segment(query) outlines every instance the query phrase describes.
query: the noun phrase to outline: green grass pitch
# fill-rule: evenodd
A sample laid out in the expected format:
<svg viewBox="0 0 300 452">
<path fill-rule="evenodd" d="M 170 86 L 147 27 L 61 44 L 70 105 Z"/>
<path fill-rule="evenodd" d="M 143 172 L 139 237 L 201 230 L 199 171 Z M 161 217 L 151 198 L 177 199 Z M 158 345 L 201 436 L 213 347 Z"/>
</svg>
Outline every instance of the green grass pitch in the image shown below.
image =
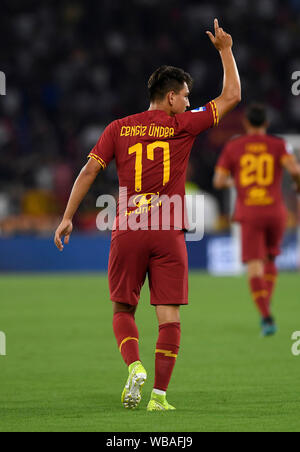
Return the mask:
<svg viewBox="0 0 300 452">
<path fill-rule="evenodd" d="M 143 291 L 137 318 L 140 334 L 141 355 L 149 377 L 144 389 L 144 397 L 138 410 L 128 412 L 120 405 L 120 396 L 127 377 L 127 369 L 119 354 L 112 331 L 111 309 L 106 277 L 97 275 L 23 276 L 0 276 L 0 330 L 7 334 L 7 356 L 0 356 L 0 431 L 36 431 L 173 432 L 233 431 L 300 431 L 300 398 L 299 381 L 300 357 L 292 356 L 292 332 L 300 330 L 300 279 L 298 274 L 283 274 L 280 278 L 274 304 L 274 309 L 280 329 L 276 337 L 262 338 L 258 327 L 259 319 L 248 292 L 245 278 L 214 278 L 204 274 L 190 273 L 190 306 L 182 308 L 182 345 L 168 393 L 168 400 L 177 407 L 177 412 L 159 413 L 147 413 L 146 408 L 154 377 L 154 353 L 157 331 L 154 309 L 149 304 L 149 293 L 146 286 Z"/>
</svg>

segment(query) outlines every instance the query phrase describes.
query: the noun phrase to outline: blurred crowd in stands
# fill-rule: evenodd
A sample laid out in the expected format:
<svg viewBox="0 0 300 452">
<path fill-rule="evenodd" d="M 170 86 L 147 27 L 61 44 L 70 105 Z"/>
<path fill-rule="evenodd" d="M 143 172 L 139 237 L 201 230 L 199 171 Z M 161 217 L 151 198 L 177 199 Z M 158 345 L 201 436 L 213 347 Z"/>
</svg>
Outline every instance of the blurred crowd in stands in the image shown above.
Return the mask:
<svg viewBox="0 0 300 452">
<path fill-rule="evenodd" d="M 241 123 L 243 108 L 249 101 L 258 100 L 268 103 L 272 122 L 270 131 L 274 133 L 299 133 L 300 108 L 298 98 L 291 95 L 291 74 L 300 68 L 300 2 L 296 0 L 230 0 L 226 1 L 172 0 L 134 0 L 36 1 L 2 0 L 0 22 L 0 70 L 7 74 L 6 96 L 0 96 L 0 228 L 3 234 L 39 232 L 47 234 L 53 231 L 64 209 L 74 179 L 86 160 L 87 155 L 108 123 L 115 119 L 148 109 L 147 81 L 152 72 L 163 63 L 183 67 L 196 79 L 190 102 L 194 106 L 200 106 L 220 94 L 222 83 L 222 67 L 217 53 L 204 32 L 212 27 L 214 17 L 218 17 L 221 25 L 233 35 L 235 53 L 243 82 L 243 102 L 240 108 L 227 117 L 220 128 L 206 133 L 197 139 L 193 150 L 189 178 L 195 191 L 207 193 L 207 202 L 211 203 L 211 211 L 219 221 L 212 221 L 212 229 L 225 227 L 228 223 L 228 196 L 213 192 L 212 177 L 215 163 L 224 143 L 234 135 L 243 132 Z M 76 228 L 83 231 L 95 231 L 96 197 L 104 193 L 117 193 L 117 178 L 113 163 L 98 179 L 76 217 Z"/>
</svg>

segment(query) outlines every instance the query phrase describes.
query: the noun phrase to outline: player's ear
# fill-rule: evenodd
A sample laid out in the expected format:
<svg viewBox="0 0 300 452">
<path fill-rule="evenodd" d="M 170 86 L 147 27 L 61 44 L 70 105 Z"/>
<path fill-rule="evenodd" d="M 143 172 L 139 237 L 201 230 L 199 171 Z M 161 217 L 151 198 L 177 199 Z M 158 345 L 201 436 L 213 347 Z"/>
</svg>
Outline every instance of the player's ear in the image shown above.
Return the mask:
<svg viewBox="0 0 300 452">
<path fill-rule="evenodd" d="M 175 93 L 174 91 L 170 91 L 167 95 L 168 102 L 170 106 L 173 106 L 175 98 Z"/>
</svg>

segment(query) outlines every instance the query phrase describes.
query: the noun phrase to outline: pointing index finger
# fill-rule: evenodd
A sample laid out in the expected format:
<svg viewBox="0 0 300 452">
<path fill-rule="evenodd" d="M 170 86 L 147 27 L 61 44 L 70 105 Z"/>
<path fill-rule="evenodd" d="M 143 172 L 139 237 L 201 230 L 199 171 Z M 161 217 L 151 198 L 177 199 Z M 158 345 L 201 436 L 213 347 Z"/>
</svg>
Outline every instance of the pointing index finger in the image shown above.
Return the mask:
<svg viewBox="0 0 300 452">
<path fill-rule="evenodd" d="M 215 30 L 216 32 L 219 27 L 219 23 L 217 17 L 214 21 Z"/>
</svg>

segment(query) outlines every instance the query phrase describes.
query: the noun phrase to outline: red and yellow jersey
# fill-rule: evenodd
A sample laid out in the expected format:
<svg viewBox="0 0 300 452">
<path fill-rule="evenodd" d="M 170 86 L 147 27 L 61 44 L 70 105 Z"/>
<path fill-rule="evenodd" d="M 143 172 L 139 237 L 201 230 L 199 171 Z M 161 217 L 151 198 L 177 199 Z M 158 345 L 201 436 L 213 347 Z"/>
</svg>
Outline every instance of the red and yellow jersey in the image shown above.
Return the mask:
<svg viewBox="0 0 300 452">
<path fill-rule="evenodd" d="M 292 157 L 287 148 L 285 141 L 279 138 L 268 135 L 245 135 L 231 141 L 225 147 L 221 155 L 217 165 L 217 171 L 222 171 L 234 178 L 238 196 L 235 217 L 235 221 L 242 221 L 262 215 L 281 213 L 284 207 L 282 193 L 283 161 Z"/>
<path fill-rule="evenodd" d="M 116 230 L 121 222 L 131 215 L 138 215 L 149 212 L 157 200 L 164 195 L 170 196 L 179 195 L 184 206 L 186 171 L 191 150 L 197 135 L 209 128 L 218 124 L 219 120 L 216 104 L 212 101 L 203 107 L 171 117 L 161 110 L 147 111 L 112 122 L 104 131 L 97 144 L 88 156 L 94 159 L 104 168 L 115 158 L 120 188 L 120 196 L 117 211 Z M 122 189 L 127 189 L 127 201 L 133 198 L 133 203 L 130 208 L 123 209 Z M 171 227 L 175 226 L 171 219 Z"/>
</svg>

